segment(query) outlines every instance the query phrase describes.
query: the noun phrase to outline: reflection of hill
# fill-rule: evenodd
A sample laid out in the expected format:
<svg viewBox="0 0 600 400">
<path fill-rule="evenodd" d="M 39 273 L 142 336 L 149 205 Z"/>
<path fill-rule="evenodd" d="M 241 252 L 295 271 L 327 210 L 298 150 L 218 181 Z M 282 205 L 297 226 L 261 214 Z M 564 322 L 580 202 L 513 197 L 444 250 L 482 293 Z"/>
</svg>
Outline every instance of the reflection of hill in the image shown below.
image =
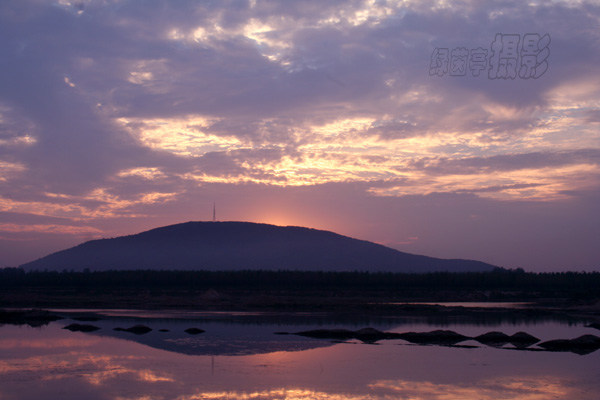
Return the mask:
<svg viewBox="0 0 600 400">
<path fill-rule="evenodd" d="M 392 317 L 346 314 L 308 313 L 256 313 L 182 312 L 108 311 L 98 321 L 95 314 L 82 316 L 66 313 L 67 318 L 59 324 L 66 326 L 74 319 L 88 321 L 101 329 L 86 334 L 116 338 L 131 341 L 162 350 L 190 355 L 242 355 L 261 354 L 282 351 L 299 351 L 331 346 L 333 341 L 293 335 L 277 335 L 276 332 L 299 332 L 317 329 L 326 330 L 331 327 L 339 327 L 354 331 L 370 326 L 383 330 L 392 330 L 396 332 L 406 332 L 414 328 L 415 323 L 422 325 L 419 331 L 425 331 L 427 326 L 462 325 L 466 327 L 505 326 L 532 324 L 546 322 L 570 325 L 574 320 L 567 317 L 554 316 L 540 317 L 533 319 L 519 318 L 513 319 L 503 312 L 484 312 L 472 314 L 420 317 Z M 140 324 L 145 325 L 153 329 L 144 335 L 123 331 L 115 331 L 114 328 L 128 328 Z M 192 335 L 185 332 L 188 328 L 200 328 L 206 332 L 196 335 Z"/>
<path fill-rule="evenodd" d="M 117 269 L 137 270 L 143 269 L 198 270 L 278 270 L 351 271 L 357 270 L 402 272 L 457 271 L 491 271 L 494 267 L 483 262 L 468 260 L 446 260 L 405 253 L 371 242 L 354 239 L 331 232 L 299 227 L 282 227 L 264 224 L 240 222 L 189 222 L 159 228 L 133 235 L 109 239 L 93 240 L 72 248 L 55 253 L 21 266 L 27 269 L 69 270 L 80 271 L 86 268 L 99 271 Z"/>
<path fill-rule="evenodd" d="M 158 349 L 189 355 L 242 355 L 261 354 L 282 351 L 299 351 L 330 346 L 332 343 L 306 338 L 276 335 L 275 332 L 281 327 L 299 326 L 304 327 L 308 325 L 301 325 L 302 318 L 294 324 L 291 320 L 280 320 L 278 325 L 270 316 L 265 319 L 260 316 L 248 316 L 240 318 L 224 315 L 206 319 L 141 318 L 121 317 L 107 317 L 99 321 L 90 322 L 101 329 L 87 334 L 128 340 Z M 138 324 L 142 324 L 151 328 L 150 332 L 143 334 L 137 334 L 121 330 L 116 332 L 114 328 L 128 328 Z M 201 328 L 207 332 L 195 335 L 184 332 L 193 327 Z M 66 320 L 63 324 L 68 325 L 71 321 Z"/>
<path fill-rule="evenodd" d="M 262 332 L 258 334 L 252 330 L 244 330 L 239 337 L 227 336 L 217 336 L 209 334 L 191 335 L 181 331 L 160 332 L 156 330 L 144 335 L 123 334 L 122 332 L 115 332 L 111 330 L 99 330 L 92 334 L 111 337 L 132 341 L 158 349 L 189 355 L 219 355 L 234 356 L 260 354 L 283 351 L 300 351 L 329 346 L 333 343 L 313 340 L 299 340 L 291 338 L 277 336 L 270 332 Z"/>
<path fill-rule="evenodd" d="M 207 312 L 201 313 L 141 311 L 125 312 L 106 312 L 114 316 L 102 315 L 100 320 L 89 322 L 102 329 L 87 334 L 128 340 L 158 349 L 189 355 L 241 355 L 262 354 L 281 351 L 299 351 L 331 346 L 332 342 L 290 335 L 276 335 L 275 332 L 291 330 L 296 331 L 309 329 L 318 326 L 342 325 L 357 328 L 369 325 L 391 327 L 398 324 L 398 320 L 382 317 L 363 316 L 351 314 L 334 315 L 323 313 L 235 313 Z M 117 327 L 127 328 L 141 323 L 153 329 L 150 333 L 138 335 L 132 333 L 113 330 Z M 190 335 L 184 330 L 194 327 L 201 328 L 206 332 L 196 335 Z M 65 326 L 72 322 L 74 315 L 66 314 L 71 318 L 62 322 Z M 169 332 L 160 332 L 161 328 Z"/>
</svg>

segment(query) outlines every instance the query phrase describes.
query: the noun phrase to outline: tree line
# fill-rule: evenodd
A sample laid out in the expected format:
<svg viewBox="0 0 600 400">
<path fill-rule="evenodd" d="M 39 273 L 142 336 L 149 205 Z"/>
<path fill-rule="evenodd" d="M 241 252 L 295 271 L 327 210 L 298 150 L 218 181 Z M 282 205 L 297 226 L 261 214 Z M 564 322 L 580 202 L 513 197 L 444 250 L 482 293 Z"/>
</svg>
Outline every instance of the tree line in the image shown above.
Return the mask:
<svg viewBox="0 0 600 400">
<path fill-rule="evenodd" d="M 25 271 L 19 268 L 2 268 L 0 272 L 0 288 L 47 288 L 110 289 L 200 289 L 204 288 L 244 290 L 425 290 L 500 291 L 498 290 L 537 292 L 549 294 L 556 292 L 580 292 L 600 296 L 600 272 L 556 272 L 540 273 L 526 272 L 521 269 L 511 270 L 499 268 L 490 272 L 472 272 L 392 273 L 359 271 L 347 272 L 304 271 L 286 270 L 273 271 L 267 270 L 205 271 L 136 270 L 86 271 L 80 272 L 68 271 Z"/>
</svg>

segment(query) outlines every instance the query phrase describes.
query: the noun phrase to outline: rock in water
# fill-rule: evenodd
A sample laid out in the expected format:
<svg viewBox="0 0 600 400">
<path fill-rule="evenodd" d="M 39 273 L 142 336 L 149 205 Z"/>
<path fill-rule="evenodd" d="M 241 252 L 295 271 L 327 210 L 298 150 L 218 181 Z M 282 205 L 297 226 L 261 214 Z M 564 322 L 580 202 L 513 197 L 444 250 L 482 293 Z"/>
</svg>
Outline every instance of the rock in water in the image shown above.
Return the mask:
<svg viewBox="0 0 600 400">
<path fill-rule="evenodd" d="M 569 340 L 565 339 L 550 340 L 539 344 L 539 346 L 547 350 L 554 351 L 568 351 L 580 354 L 588 354 L 597 350 L 600 349 L 600 337 L 593 335 L 584 335 L 577 338 Z"/>
<path fill-rule="evenodd" d="M 495 332 L 490 332 L 475 337 L 474 339 L 481 343 L 485 344 L 489 344 L 500 345 L 508 343 L 510 341 L 510 337 L 502 332 L 498 332 L 494 331 Z"/>
<path fill-rule="evenodd" d="M 91 332 L 101 329 L 98 327 L 93 325 L 85 324 L 80 324 L 74 323 L 69 325 L 62 328 L 73 332 Z"/>
<path fill-rule="evenodd" d="M 435 331 L 418 333 L 414 332 L 403 333 L 398 335 L 398 337 L 404 340 L 408 341 L 412 343 L 423 344 L 440 344 L 449 345 L 454 344 L 470 339 L 469 337 L 459 334 L 453 331 L 445 330 L 437 330 Z"/>
<path fill-rule="evenodd" d="M 196 328 L 189 328 L 184 331 L 185 332 L 192 335 L 197 335 L 205 332 L 204 330 Z"/>
<path fill-rule="evenodd" d="M 539 339 L 525 332 L 518 332 L 510 336 L 510 343 L 517 345 L 517 344 L 524 345 L 530 345 L 539 342 Z"/>
<path fill-rule="evenodd" d="M 142 325 L 135 325 L 135 326 L 128 328 L 123 328 L 117 327 L 119 328 L 114 328 L 115 331 L 122 331 L 131 333 L 139 335 L 145 334 L 151 331 L 152 331 L 152 329 L 146 326 Z"/>
</svg>

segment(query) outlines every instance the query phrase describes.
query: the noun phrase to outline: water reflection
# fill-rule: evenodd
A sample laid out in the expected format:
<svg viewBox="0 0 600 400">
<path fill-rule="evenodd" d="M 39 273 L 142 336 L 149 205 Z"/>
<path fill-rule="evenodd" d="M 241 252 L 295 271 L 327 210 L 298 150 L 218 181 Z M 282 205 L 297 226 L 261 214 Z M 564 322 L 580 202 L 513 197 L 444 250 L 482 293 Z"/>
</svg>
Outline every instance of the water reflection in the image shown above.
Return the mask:
<svg viewBox="0 0 600 400">
<path fill-rule="evenodd" d="M 475 385 L 436 384 L 431 382 L 389 381 L 383 381 L 372 384 L 371 387 L 375 389 L 381 389 L 391 396 L 395 394 L 399 395 L 401 399 L 422 400 L 446 400 L 450 399 L 477 400 L 517 399 L 522 400 L 544 400 L 560 398 L 578 398 L 568 386 L 568 382 L 561 382 L 561 378 L 556 376 L 543 376 L 534 378 L 510 377 L 504 377 L 497 379 L 490 379 L 478 381 Z"/>
<path fill-rule="evenodd" d="M 319 340 L 313 340 L 319 337 L 306 334 L 274 335 L 276 331 L 295 333 L 308 329 L 312 330 L 316 327 L 339 326 L 358 328 L 365 328 L 365 317 L 352 320 L 348 316 L 327 320 L 327 315 L 302 314 L 296 318 L 291 314 L 229 314 L 219 313 L 199 316 L 195 319 L 189 318 L 166 318 L 161 314 L 161 318 L 152 318 L 148 315 L 136 319 L 131 313 L 126 316 L 111 316 L 95 322 L 90 335 L 109 337 L 137 342 L 154 348 L 191 355 L 247 355 L 269 353 L 281 351 L 301 351 L 331 346 L 337 341 L 349 339 L 332 336 L 324 336 Z M 534 326 L 534 331 L 544 333 L 546 340 L 559 338 L 560 330 L 565 331 L 565 335 L 574 335 L 572 327 L 577 326 L 572 320 L 561 320 L 560 324 L 548 319 L 536 319 L 515 325 L 508 321 L 492 325 L 477 323 L 488 318 L 485 314 L 476 319 L 470 318 L 471 324 L 467 325 L 466 318 L 456 322 L 454 316 L 440 317 L 433 323 L 430 317 L 408 320 L 404 318 L 374 318 L 366 320 L 383 330 L 390 330 L 396 333 L 405 332 L 411 328 L 419 332 L 426 332 L 430 326 L 460 328 L 459 333 L 474 332 L 482 326 L 505 327 L 526 326 L 530 331 Z M 539 341 L 535 340 L 527 345 L 514 344 L 511 340 L 491 342 L 471 338 L 490 331 L 481 331 L 454 342 L 429 340 L 417 341 L 407 338 L 395 340 L 405 344 L 409 343 L 426 344 L 464 344 L 465 340 L 472 340 L 466 346 L 492 345 L 499 348 L 524 349 Z M 587 354 L 593 352 L 595 348 L 585 349 L 566 349 L 562 351 L 573 351 L 579 354 Z M 195 335 L 187 333 L 198 326 L 202 326 L 201 334 Z M 366 340 L 359 338 L 364 343 L 381 343 L 382 339 Z M 138 332 L 121 326 L 132 325 L 142 331 Z M 58 324 L 68 324 L 70 320 L 66 319 Z M 539 351 L 545 350 L 538 347 L 533 349 Z M 578 327 L 584 325 L 580 320 Z M 564 336 L 570 338 L 575 336 Z"/>
<path fill-rule="evenodd" d="M 113 338 L 135 342 L 154 348 L 189 355 L 236 356 L 269 353 L 281 351 L 299 351 L 329 346 L 328 342 L 290 336 L 281 336 L 273 334 L 278 328 L 291 328 L 281 323 L 277 325 L 269 325 L 263 321 L 259 324 L 251 324 L 247 322 L 240 324 L 235 324 L 231 321 L 212 320 L 170 319 L 130 319 L 111 318 L 93 323 L 102 329 L 89 333 L 87 335 Z M 128 326 L 141 323 L 152 329 L 149 333 L 137 335 L 124 331 L 115 331 L 114 327 Z M 185 332 L 192 327 L 200 328 L 206 332 L 194 335 Z M 294 325 L 295 328 L 302 325 Z"/>
<path fill-rule="evenodd" d="M 551 353 L 504 351 L 489 347 L 467 349 L 432 346 L 399 345 L 391 340 L 375 346 L 356 343 L 336 343 L 309 339 L 316 347 L 286 351 L 267 351 L 243 355 L 231 351 L 204 355 L 191 355 L 151 346 L 138 340 L 168 334 L 196 340 L 202 338 L 207 346 L 219 336 L 239 339 L 238 347 L 245 340 L 255 346 L 255 341 L 282 340 L 286 346 L 306 339 L 277 337 L 271 333 L 285 327 L 303 330 L 305 325 L 239 325 L 195 320 L 161 321 L 143 320 L 155 330 L 142 336 L 112 331 L 114 326 L 130 326 L 140 320 L 130 319 L 107 319 L 97 322 L 103 329 L 93 333 L 71 332 L 61 329 L 72 321 L 53 322 L 42 330 L 8 325 L 0 328 L 0 396 L 1 400 L 50 398 L 71 399 L 120 399 L 124 400 L 161 399 L 294 399 L 353 400 L 358 399 L 465 400 L 518 399 L 533 400 L 560 399 L 595 400 L 600 397 L 600 382 L 597 367 L 600 363 L 599 352 L 584 357 L 569 353 Z M 570 326 L 566 324 L 546 323 L 537 331 L 555 337 L 551 330 L 565 331 L 567 337 L 575 337 L 587 328 Z M 396 325 L 390 322 L 376 327 L 383 329 L 433 330 L 430 325 Z M 183 336 L 183 330 L 195 324 L 208 332 L 197 336 Z M 461 325 L 456 330 L 467 333 L 471 330 L 476 334 L 482 333 L 480 327 Z M 364 325 L 345 322 L 331 327 L 358 328 Z M 500 326 L 508 333 L 525 327 Z M 167 327 L 171 332 L 158 332 L 159 327 Z"/>
<path fill-rule="evenodd" d="M 520 377 L 506 377 L 499 380 L 487 380 L 479 382 L 472 386 L 444 384 L 437 384 L 430 382 L 418 382 L 398 380 L 392 381 L 380 381 L 367 386 L 375 393 L 353 394 L 329 393 L 303 389 L 277 389 L 250 393 L 246 392 L 206 392 L 179 397 L 178 400 L 198 400 L 209 399 L 213 400 L 260 399 L 268 400 L 272 399 L 299 400 L 355 400 L 362 399 L 366 400 L 385 399 L 436 400 L 489 400 L 508 399 L 531 400 L 544 400 L 560 398 L 576 398 L 569 396 L 574 395 L 568 386 L 564 385 L 558 377 L 541 377 L 534 379 L 524 379 Z"/>
</svg>

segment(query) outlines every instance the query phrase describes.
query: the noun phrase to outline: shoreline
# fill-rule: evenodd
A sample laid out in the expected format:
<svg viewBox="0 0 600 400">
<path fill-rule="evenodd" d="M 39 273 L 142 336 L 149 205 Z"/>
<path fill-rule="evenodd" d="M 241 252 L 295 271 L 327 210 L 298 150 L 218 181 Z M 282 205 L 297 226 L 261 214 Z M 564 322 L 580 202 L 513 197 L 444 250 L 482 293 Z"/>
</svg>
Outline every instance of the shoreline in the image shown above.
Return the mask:
<svg viewBox="0 0 600 400">
<path fill-rule="evenodd" d="M 521 298 L 505 302 L 474 300 L 457 296 L 445 298 L 441 301 L 425 298 L 394 298 L 366 293 L 329 296 L 324 293 L 305 293 L 301 295 L 297 293 L 241 292 L 218 292 L 212 289 L 192 292 L 188 291 L 172 291 L 168 293 L 142 290 L 126 291 L 116 291 L 102 295 L 69 290 L 51 291 L 45 290 L 4 290 L 0 295 L 0 310 L 85 310 L 91 313 L 104 310 L 128 310 L 174 312 L 257 313 L 322 313 L 340 315 L 363 315 L 401 317 L 456 318 L 479 318 L 483 316 L 487 318 L 525 319 L 536 318 L 583 318 L 600 322 L 600 302 L 596 299 L 589 301 L 575 301 L 568 299 L 555 299 Z M 525 303 L 515 308 L 514 303 Z"/>
</svg>

